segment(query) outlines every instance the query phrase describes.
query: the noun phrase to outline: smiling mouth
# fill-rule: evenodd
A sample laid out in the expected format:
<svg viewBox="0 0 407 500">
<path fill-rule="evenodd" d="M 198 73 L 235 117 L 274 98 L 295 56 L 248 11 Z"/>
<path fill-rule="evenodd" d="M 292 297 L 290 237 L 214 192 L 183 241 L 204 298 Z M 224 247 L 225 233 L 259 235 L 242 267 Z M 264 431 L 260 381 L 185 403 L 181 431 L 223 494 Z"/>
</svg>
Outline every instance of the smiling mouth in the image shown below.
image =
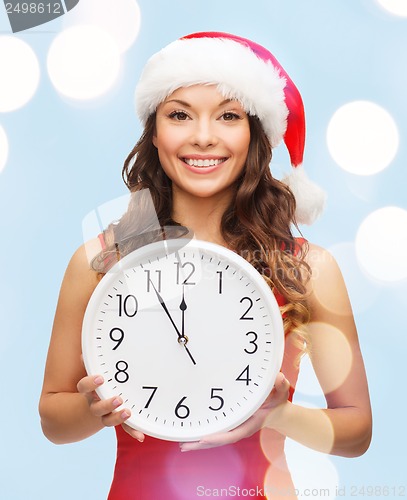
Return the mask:
<svg viewBox="0 0 407 500">
<path fill-rule="evenodd" d="M 209 167 L 216 166 L 226 161 L 227 159 L 228 158 L 214 159 L 198 159 L 182 158 L 183 162 L 184 162 L 190 166 L 197 167 Z"/>
</svg>

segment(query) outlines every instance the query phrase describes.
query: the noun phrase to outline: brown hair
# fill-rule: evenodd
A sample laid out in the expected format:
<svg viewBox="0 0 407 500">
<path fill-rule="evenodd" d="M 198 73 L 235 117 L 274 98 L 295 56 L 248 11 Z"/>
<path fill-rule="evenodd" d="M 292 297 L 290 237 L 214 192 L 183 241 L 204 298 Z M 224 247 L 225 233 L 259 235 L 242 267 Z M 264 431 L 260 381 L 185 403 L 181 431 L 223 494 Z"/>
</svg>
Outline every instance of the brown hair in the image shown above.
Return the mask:
<svg viewBox="0 0 407 500">
<path fill-rule="evenodd" d="M 310 276 L 310 269 L 304 260 L 307 244 L 299 245 L 291 232 L 292 223 L 296 228 L 295 217 L 295 198 L 287 186 L 272 176 L 269 166 L 272 155 L 270 143 L 257 117 L 249 116 L 250 132 L 251 139 L 245 167 L 241 175 L 235 183 L 234 196 L 221 221 L 222 238 L 229 243 L 229 247 L 248 261 L 262 274 L 269 285 L 283 297 L 285 304 L 282 309 L 286 332 L 291 331 L 297 334 L 302 349 L 306 340 L 305 326 L 309 318 L 309 312 L 306 303 L 306 283 Z M 124 162 L 122 177 L 130 192 L 135 193 L 147 189 L 151 196 L 160 225 L 171 231 L 171 237 L 183 235 L 186 231 L 180 223 L 172 219 L 172 192 L 171 181 L 161 167 L 157 151 L 152 141 L 155 130 L 155 113 L 147 121 L 143 134 Z M 143 197 L 140 197 L 136 206 L 131 200 L 127 211 L 117 223 L 110 224 L 105 233 L 107 248 L 93 261 L 93 268 L 102 273 L 116 258 L 117 251 L 122 256 L 147 243 L 163 237 L 160 231 L 149 231 L 149 217 L 143 217 Z"/>
</svg>

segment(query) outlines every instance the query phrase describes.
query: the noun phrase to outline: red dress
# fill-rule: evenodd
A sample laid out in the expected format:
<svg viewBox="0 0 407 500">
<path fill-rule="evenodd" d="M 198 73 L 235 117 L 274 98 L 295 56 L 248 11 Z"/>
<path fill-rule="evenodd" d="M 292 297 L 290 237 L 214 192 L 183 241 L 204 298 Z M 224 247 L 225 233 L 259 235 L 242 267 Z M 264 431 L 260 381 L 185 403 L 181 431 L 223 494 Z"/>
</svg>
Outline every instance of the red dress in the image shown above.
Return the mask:
<svg viewBox="0 0 407 500">
<path fill-rule="evenodd" d="M 265 429 L 234 444 L 200 451 L 181 452 L 178 443 L 158 439 L 146 436 L 144 443 L 140 443 L 125 432 L 121 426 L 116 426 L 117 456 L 113 479 L 108 500 L 189 500 L 200 497 L 220 496 L 225 497 L 276 498 L 290 498 L 289 493 L 294 490 L 284 455 L 284 437 L 275 431 Z M 296 360 L 299 353 L 298 347 L 293 343 L 292 335 L 287 335 L 286 340 L 282 371 L 291 384 L 290 399 L 291 401 L 298 375 L 298 364 Z M 284 299 L 280 296 L 276 296 L 279 305 L 284 305 Z"/>
</svg>

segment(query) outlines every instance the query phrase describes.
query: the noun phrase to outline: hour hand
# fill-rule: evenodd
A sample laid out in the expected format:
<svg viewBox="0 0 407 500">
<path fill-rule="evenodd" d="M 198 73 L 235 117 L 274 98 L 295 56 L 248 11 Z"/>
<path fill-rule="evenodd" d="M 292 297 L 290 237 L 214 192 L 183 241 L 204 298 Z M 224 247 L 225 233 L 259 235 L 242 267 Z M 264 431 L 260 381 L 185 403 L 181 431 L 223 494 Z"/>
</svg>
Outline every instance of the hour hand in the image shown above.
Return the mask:
<svg viewBox="0 0 407 500">
<path fill-rule="evenodd" d="M 181 333 L 181 337 L 187 340 L 189 339 L 185 336 L 185 311 L 187 308 L 186 301 L 185 303 L 184 284 L 183 286 L 182 300 L 179 307 L 182 312 L 182 316 Z"/>
</svg>

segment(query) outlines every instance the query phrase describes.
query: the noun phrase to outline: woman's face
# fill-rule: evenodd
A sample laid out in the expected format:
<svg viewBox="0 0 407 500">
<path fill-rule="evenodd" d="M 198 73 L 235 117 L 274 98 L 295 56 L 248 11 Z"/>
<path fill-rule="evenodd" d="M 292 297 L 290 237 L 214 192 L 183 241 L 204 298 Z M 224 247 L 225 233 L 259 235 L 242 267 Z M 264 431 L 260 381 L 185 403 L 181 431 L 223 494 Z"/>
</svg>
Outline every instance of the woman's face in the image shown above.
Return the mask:
<svg viewBox="0 0 407 500">
<path fill-rule="evenodd" d="M 213 85 L 195 85 L 176 90 L 158 107 L 156 117 L 156 128 L 153 143 L 157 149 L 161 165 L 165 172 L 172 181 L 174 194 L 182 193 L 202 198 L 219 197 L 219 195 L 228 195 L 234 182 L 241 173 L 246 161 L 250 140 L 250 130 L 248 118 L 242 107 L 237 101 L 225 99 Z"/>
</svg>

